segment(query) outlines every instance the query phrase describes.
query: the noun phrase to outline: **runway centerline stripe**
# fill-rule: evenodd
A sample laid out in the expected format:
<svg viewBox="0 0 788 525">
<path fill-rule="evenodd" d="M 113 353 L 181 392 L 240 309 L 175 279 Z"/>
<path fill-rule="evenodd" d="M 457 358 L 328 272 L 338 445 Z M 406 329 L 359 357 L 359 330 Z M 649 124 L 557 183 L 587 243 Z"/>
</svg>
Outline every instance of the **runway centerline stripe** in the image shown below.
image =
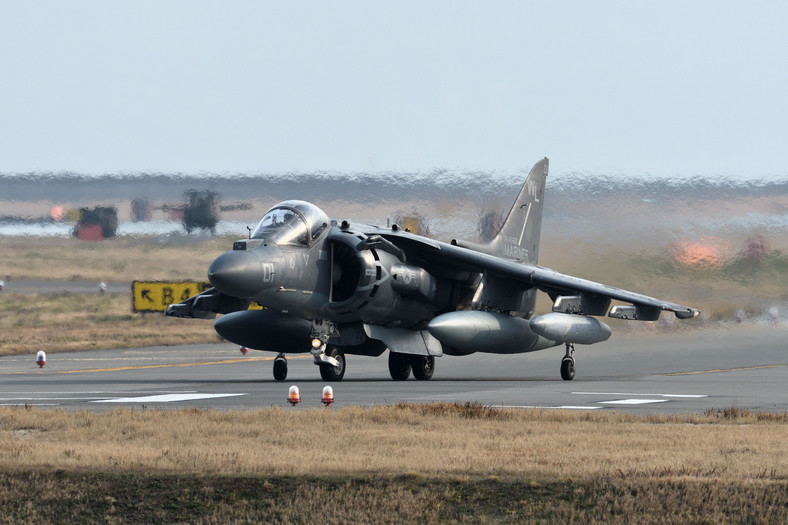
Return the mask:
<svg viewBox="0 0 788 525">
<path fill-rule="evenodd" d="M 663 376 L 676 376 L 691 375 L 704 374 L 728 372 L 755 370 L 773 368 L 781 368 L 788 367 L 786 364 L 776 364 L 772 365 L 767 365 L 744 367 L 725 369 L 718 369 L 684 372 L 657 374 Z"/>
<path fill-rule="evenodd" d="M 47 371 L 48 373 L 57 374 L 91 373 L 149 369 L 175 367 L 205 366 L 227 364 L 235 364 L 244 362 L 265 361 L 272 361 L 276 357 L 254 357 L 248 358 L 224 360 L 204 362 L 182 363 L 177 363 L 150 365 L 141 365 L 91 369 L 58 371 Z M 295 356 L 288 359 L 301 358 L 305 358 L 308 356 Z"/>
</svg>

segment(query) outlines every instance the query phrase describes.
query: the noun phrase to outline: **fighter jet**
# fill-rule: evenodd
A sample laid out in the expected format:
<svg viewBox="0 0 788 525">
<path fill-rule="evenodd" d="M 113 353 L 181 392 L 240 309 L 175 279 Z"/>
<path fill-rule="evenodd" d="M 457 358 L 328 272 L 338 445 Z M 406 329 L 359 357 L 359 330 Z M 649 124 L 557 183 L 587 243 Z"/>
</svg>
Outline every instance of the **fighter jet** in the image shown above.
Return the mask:
<svg viewBox="0 0 788 525">
<path fill-rule="evenodd" d="M 699 310 L 560 273 L 537 265 L 548 163 L 547 157 L 534 165 L 498 234 L 485 245 L 453 239 L 449 244 L 414 234 L 395 225 L 386 228 L 329 219 L 318 206 L 294 199 L 271 207 L 248 238 L 234 242 L 233 249 L 214 260 L 207 271 L 212 288 L 181 303 L 168 306 L 166 316 L 208 318 L 223 314 L 213 325 L 222 338 L 248 348 L 278 353 L 273 364 L 274 379 L 281 381 L 287 377 L 286 354 L 311 352 L 324 381 L 341 381 L 346 371 L 346 355 L 380 356 L 388 350 L 388 369 L 393 380 L 407 380 L 411 374 L 419 381 L 433 377 L 436 357 L 466 355 L 476 352 L 498 354 L 524 353 L 566 345 L 559 372 L 565 381 L 575 378 L 574 344 L 595 344 L 610 338 L 611 328 L 596 317 L 656 321 L 664 310 L 683 320 L 699 315 Z M 539 291 L 548 294 L 553 303 L 551 312 L 534 317 L 536 298 Z M 263 309 L 247 309 L 252 302 L 259 304 Z"/>
</svg>

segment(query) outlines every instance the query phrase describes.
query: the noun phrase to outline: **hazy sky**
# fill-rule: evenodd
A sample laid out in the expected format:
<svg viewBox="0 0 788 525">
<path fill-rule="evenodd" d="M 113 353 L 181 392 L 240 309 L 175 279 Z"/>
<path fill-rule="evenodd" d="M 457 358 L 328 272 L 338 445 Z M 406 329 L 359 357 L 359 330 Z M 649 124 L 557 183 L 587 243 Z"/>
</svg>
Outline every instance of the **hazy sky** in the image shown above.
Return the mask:
<svg viewBox="0 0 788 525">
<path fill-rule="evenodd" d="M 406 171 L 455 170 L 520 171 L 549 155 L 552 172 L 664 176 L 689 175 L 786 178 L 788 165 L 788 2 L 664 1 L 506 1 L 278 1 L 0 1 L 0 173 L 65 170 L 81 173 L 179 172 Z"/>
</svg>

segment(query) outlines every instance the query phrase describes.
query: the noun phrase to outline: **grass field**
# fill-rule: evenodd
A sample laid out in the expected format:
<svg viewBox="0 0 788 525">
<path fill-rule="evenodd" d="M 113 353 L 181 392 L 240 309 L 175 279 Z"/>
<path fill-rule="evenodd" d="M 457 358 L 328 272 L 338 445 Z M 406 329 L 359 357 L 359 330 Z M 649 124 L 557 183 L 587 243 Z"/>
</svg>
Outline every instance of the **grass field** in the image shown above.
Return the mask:
<svg viewBox="0 0 788 525">
<path fill-rule="evenodd" d="M 474 404 L 405 405 L 297 411 L 276 408 L 247 412 L 124 410 L 99 413 L 13 408 L 0 409 L 0 479 L 0 500 L 6 521 L 58 522 L 62 516 L 89 521 L 130 522 L 250 522 L 271 521 L 287 523 L 412 522 L 515 522 L 544 520 L 579 523 L 600 522 L 777 522 L 788 520 L 788 461 L 783 450 L 788 418 L 783 414 L 754 414 L 733 410 L 675 417 L 494 409 Z"/>
<path fill-rule="evenodd" d="M 129 282 L 136 280 L 183 280 L 194 279 L 205 280 L 210 262 L 220 254 L 232 248 L 233 238 L 185 238 L 161 243 L 157 237 L 137 237 L 117 238 L 101 242 L 87 242 L 72 238 L 46 238 L 0 237 L 0 278 L 10 281 L 17 280 L 39 280 Z"/>
<path fill-rule="evenodd" d="M 16 294 L 4 292 L 0 300 L 0 355 L 33 354 L 42 349 L 48 353 L 70 351 L 215 342 L 220 341 L 210 320 L 200 320 L 167 318 L 160 314 L 135 314 L 131 312 L 129 295 L 112 293 L 103 295 L 72 293 L 42 294 Z"/>
</svg>

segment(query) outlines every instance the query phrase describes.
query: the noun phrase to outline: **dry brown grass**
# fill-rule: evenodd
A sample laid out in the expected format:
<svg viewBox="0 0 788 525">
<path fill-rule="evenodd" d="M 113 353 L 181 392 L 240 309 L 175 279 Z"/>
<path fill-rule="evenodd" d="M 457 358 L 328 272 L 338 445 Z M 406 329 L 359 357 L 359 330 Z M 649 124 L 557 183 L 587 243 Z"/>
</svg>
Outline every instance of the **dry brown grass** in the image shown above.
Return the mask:
<svg viewBox="0 0 788 525">
<path fill-rule="evenodd" d="M 0 237 L 0 278 L 8 280 L 43 280 L 129 282 L 136 280 L 204 280 L 211 261 L 223 252 L 231 249 L 233 239 L 221 237 L 201 240 L 184 238 L 179 241 L 159 241 L 154 237 L 141 237 L 117 238 L 99 242 L 81 241 L 77 239 L 47 238 L 34 239 L 19 237 Z"/>
<path fill-rule="evenodd" d="M 116 410 L 100 413 L 24 408 L 0 408 L 0 523 L 51 523 L 74 522 L 138 523 L 167 522 L 200 523 L 550 523 L 783 523 L 788 517 L 788 464 L 783 450 L 788 415 L 753 413 L 731 409 L 678 417 L 495 409 L 475 404 L 439 404 L 299 410 L 273 408 L 248 412 L 224 412 L 197 410 Z"/>
<path fill-rule="evenodd" d="M 788 481 L 788 458 L 785 454 L 785 436 L 788 429 L 788 416 L 778 414 L 765 418 L 750 413 L 720 418 L 718 414 L 638 417 L 614 414 L 489 409 L 476 405 L 437 404 L 297 410 L 274 408 L 245 412 L 224 412 L 199 410 L 115 410 L 103 413 L 17 408 L 0 408 L 0 469 L 49 468 L 241 475 L 306 476 L 411 475 L 460 479 L 494 476 L 504 479 L 590 479 L 596 477 L 631 479 L 685 479 L 731 481 Z"/>
<path fill-rule="evenodd" d="M 0 355 L 34 353 L 39 350 L 50 351 L 67 351 L 215 342 L 219 340 L 210 321 L 167 318 L 159 314 L 131 314 L 129 294 L 78 294 L 70 293 L 21 295 L 4 292 L 0 299 Z"/>
</svg>

